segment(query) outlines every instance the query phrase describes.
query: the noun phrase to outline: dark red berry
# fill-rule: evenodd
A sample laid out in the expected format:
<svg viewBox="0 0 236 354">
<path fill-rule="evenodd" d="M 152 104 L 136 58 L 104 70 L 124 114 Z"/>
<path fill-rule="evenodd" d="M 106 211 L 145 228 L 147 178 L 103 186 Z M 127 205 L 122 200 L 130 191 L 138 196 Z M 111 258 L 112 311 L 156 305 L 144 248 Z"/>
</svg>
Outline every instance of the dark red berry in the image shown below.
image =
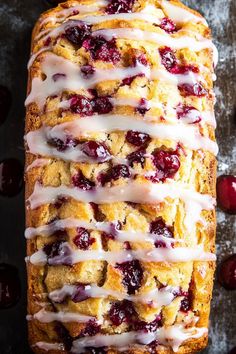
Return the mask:
<svg viewBox="0 0 236 354">
<path fill-rule="evenodd" d="M 84 228 L 80 227 L 78 228 L 77 229 L 77 234 L 74 238 L 73 241 L 75 245 L 79 248 L 84 250 L 88 250 L 91 245 L 95 242 L 95 239 L 90 237 L 90 232 Z"/>
<path fill-rule="evenodd" d="M 161 236 L 169 238 L 173 238 L 173 233 L 170 227 L 166 225 L 166 224 L 162 218 L 160 217 L 155 220 L 151 222 L 150 227 L 150 232 L 158 236 Z M 166 244 L 163 242 L 159 240 L 158 239 L 155 243 L 155 247 L 159 248 L 160 247 L 166 247 Z"/>
<path fill-rule="evenodd" d="M 94 111 L 99 114 L 106 114 L 112 111 L 113 107 L 112 103 L 110 102 L 109 97 L 103 96 L 105 97 L 96 97 L 93 99 L 94 105 Z"/>
<path fill-rule="evenodd" d="M 144 53 L 140 53 L 142 54 L 136 55 L 132 58 L 132 66 L 134 66 L 134 67 L 138 65 L 139 64 L 143 64 L 141 65 L 146 66 L 148 65 L 148 61 L 146 55 Z"/>
<path fill-rule="evenodd" d="M 9 112 L 12 100 L 10 91 L 9 90 L 7 87 L 0 85 L 0 124 L 2 124 L 5 120 Z"/>
<path fill-rule="evenodd" d="M 142 98 L 140 101 L 139 105 L 136 109 L 136 111 L 142 115 L 145 115 L 146 112 L 150 110 L 150 108 L 148 108 L 148 103 L 146 99 Z"/>
<path fill-rule="evenodd" d="M 91 26 L 81 22 L 79 25 L 70 27 L 65 30 L 65 37 L 72 43 L 80 47 L 81 47 L 83 42 L 86 38 L 90 37 L 91 33 Z"/>
<path fill-rule="evenodd" d="M 18 160 L 13 158 L 9 158 L 4 160 L 0 162 L 0 195 L 10 197 L 12 197 L 16 195 L 21 191 L 23 184 L 23 168 L 21 164 Z"/>
<path fill-rule="evenodd" d="M 57 73 L 53 75 L 52 78 L 54 82 L 58 82 L 57 81 L 66 77 L 66 75 L 61 73 Z"/>
<path fill-rule="evenodd" d="M 143 276 L 143 270 L 139 261 L 137 260 L 132 260 L 134 261 L 129 261 L 119 264 L 118 263 L 116 267 L 123 273 L 123 278 L 122 282 L 125 287 L 127 288 L 128 294 L 134 294 L 136 290 L 140 288 L 142 282 Z"/>
<path fill-rule="evenodd" d="M 162 29 L 168 33 L 174 33 L 176 30 L 176 26 L 174 22 L 169 18 L 165 18 L 167 17 L 163 18 L 162 17 L 161 24 L 158 26 Z"/>
<path fill-rule="evenodd" d="M 155 176 L 150 177 L 150 179 L 154 182 L 165 181 L 166 178 L 173 178 L 175 174 L 179 169 L 180 167 L 180 163 L 179 158 L 176 152 L 170 152 L 162 150 L 158 150 L 153 153 L 153 162 L 157 170 Z"/>
<path fill-rule="evenodd" d="M 91 140 L 82 144 L 81 149 L 86 155 L 95 160 L 98 162 L 103 162 L 109 159 L 110 155 L 110 153 L 105 145 L 106 144 L 96 142 Z"/>
<path fill-rule="evenodd" d="M 89 98 L 82 95 L 73 95 L 71 98 L 70 104 L 70 108 L 73 113 L 79 114 L 82 116 L 89 116 L 93 115 L 94 111 L 93 108 L 93 104 L 91 100 Z"/>
<path fill-rule="evenodd" d="M 178 85 L 178 89 L 180 90 L 181 95 L 185 97 L 190 96 L 202 97 L 207 95 L 207 90 L 203 87 L 201 83 L 197 83 L 192 85 L 190 84 L 184 84 Z"/>
<path fill-rule="evenodd" d="M 137 314 L 131 302 L 126 300 L 125 300 L 121 302 L 117 302 L 113 303 L 108 314 L 109 318 L 113 325 L 118 326 L 122 323 L 125 322 L 131 324 L 137 315 Z"/>
<path fill-rule="evenodd" d="M 72 262 L 71 257 L 71 252 L 68 246 L 65 242 L 64 240 L 59 240 L 53 243 L 49 244 L 48 244 L 43 247 L 43 250 L 47 256 L 47 258 L 48 264 L 53 265 L 71 265 Z"/>
<path fill-rule="evenodd" d="M 100 36 L 96 36 L 98 37 L 91 37 L 83 42 L 83 46 L 86 50 L 90 52 L 91 55 L 94 60 L 99 60 L 107 62 L 111 62 L 115 64 L 119 61 L 121 56 L 116 46 L 116 42 L 115 39 L 108 41 L 104 38 Z"/>
<path fill-rule="evenodd" d="M 145 146 L 152 140 L 148 134 L 136 131 L 129 130 L 126 135 L 126 140 L 131 144 L 138 147 L 146 145 Z"/>
<path fill-rule="evenodd" d="M 101 326 L 97 324 L 98 323 L 94 320 L 90 320 L 86 325 L 86 327 L 85 327 L 80 335 L 81 336 L 94 336 L 100 332 L 101 328 Z"/>
<path fill-rule="evenodd" d="M 236 214 L 236 176 L 230 175 L 223 175 L 217 178 L 217 202 L 219 207 L 223 210 L 230 214 Z"/>
<path fill-rule="evenodd" d="M 229 353 L 230 354 L 236 354 L 236 347 L 235 347 L 232 349 L 231 350 Z"/>
<path fill-rule="evenodd" d="M 84 190 L 90 190 L 94 188 L 95 187 L 95 183 L 88 179 L 83 175 L 81 171 L 80 171 L 72 177 L 72 182 L 74 186 Z"/>
<path fill-rule="evenodd" d="M 151 321 L 153 322 L 137 321 L 135 324 L 135 330 L 138 331 L 151 332 L 155 332 L 161 325 L 162 327 L 162 319 L 161 315 L 158 315 L 155 320 Z"/>
<path fill-rule="evenodd" d="M 89 297 L 85 290 L 85 285 L 83 284 L 78 284 L 77 286 L 76 284 L 76 289 L 71 296 L 71 300 L 76 303 L 78 303 L 85 300 L 89 298 Z"/>
<path fill-rule="evenodd" d="M 135 0 L 111 0 L 107 7 L 106 8 L 105 12 L 109 14 L 126 13 L 131 12 L 132 8 L 133 5 Z"/>
<path fill-rule="evenodd" d="M 20 282 L 17 268 L 11 265 L 3 263 L 1 263 L 0 266 L 0 309 L 3 309 L 11 307 L 15 305 L 18 301 L 20 297 Z"/>
<path fill-rule="evenodd" d="M 78 143 L 75 139 L 69 136 L 67 137 L 66 137 L 65 141 L 62 140 L 58 138 L 53 138 L 47 141 L 49 145 L 53 146 L 54 147 L 59 151 L 62 152 L 70 148 L 75 147 Z"/>
<path fill-rule="evenodd" d="M 167 47 L 163 47 L 159 49 L 159 52 L 161 56 L 161 61 L 164 66 L 170 73 L 175 74 L 185 74 L 191 71 L 195 73 L 197 73 L 199 72 L 199 68 L 191 64 L 187 64 L 183 65 L 178 63 L 174 52 L 171 48 Z"/>
<path fill-rule="evenodd" d="M 177 117 L 179 119 L 180 119 L 185 122 L 189 124 L 194 124 L 199 123 L 202 119 L 200 113 L 200 111 L 198 116 L 194 115 L 191 118 L 191 111 L 196 111 L 196 108 L 192 106 L 190 106 L 179 104 L 176 109 Z"/>
<path fill-rule="evenodd" d="M 117 180 L 120 178 L 129 178 L 131 175 L 128 166 L 120 164 L 121 165 L 116 165 L 111 168 L 111 169 L 104 173 L 101 173 L 98 178 L 101 184 L 104 185 L 107 183 L 112 181 L 113 180 Z"/>
<path fill-rule="evenodd" d="M 81 71 L 82 75 L 85 79 L 89 79 L 94 73 L 95 72 L 95 68 L 91 65 L 85 65 L 81 67 Z"/>
<path fill-rule="evenodd" d="M 188 312 L 190 309 L 191 308 L 190 303 L 189 297 L 185 297 L 181 302 L 180 309 L 180 311 L 184 312 Z"/>
<path fill-rule="evenodd" d="M 133 152 L 127 156 L 127 158 L 131 167 L 133 167 L 134 163 L 140 163 L 142 166 L 143 167 L 145 162 L 145 158 L 146 150 L 142 148 L 141 148 L 138 150 Z"/>
<path fill-rule="evenodd" d="M 145 76 L 144 73 L 140 73 L 140 74 L 134 76 L 128 77 L 122 80 L 122 82 L 121 86 L 127 85 L 130 86 L 134 79 L 138 77 L 142 77 Z"/>
<path fill-rule="evenodd" d="M 222 286 L 228 290 L 236 290 L 236 254 L 233 254 L 222 262 L 219 266 L 218 269 L 218 280 Z"/>
<path fill-rule="evenodd" d="M 54 204 L 54 205 L 56 209 L 60 209 L 60 208 L 67 200 L 67 198 L 63 196 L 59 196 Z"/>
</svg>

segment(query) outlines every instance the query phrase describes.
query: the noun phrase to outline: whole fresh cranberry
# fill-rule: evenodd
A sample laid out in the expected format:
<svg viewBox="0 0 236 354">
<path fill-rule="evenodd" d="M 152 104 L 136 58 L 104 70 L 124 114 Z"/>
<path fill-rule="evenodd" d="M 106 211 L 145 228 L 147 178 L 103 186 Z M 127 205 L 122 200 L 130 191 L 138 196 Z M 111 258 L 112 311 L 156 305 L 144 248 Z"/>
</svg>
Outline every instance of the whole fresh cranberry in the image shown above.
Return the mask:
<svg viewBox="0 0 236 354">
<path fill-rule="evenodd" d="M 217 198 L 218 206 L 223 210 L 230 214 L 236 214 L 236 176 L 230 175 L 223 175 L 217 178 Z"/>
<path fill-rule="evenodd" d="M 236 290 L 236 254 L 234 254 L 232 255 L 223 261 L 221 263 L 218 268 L 218 280 L 222 286 L 226 288 L 228 290 Z"/>
</svg>

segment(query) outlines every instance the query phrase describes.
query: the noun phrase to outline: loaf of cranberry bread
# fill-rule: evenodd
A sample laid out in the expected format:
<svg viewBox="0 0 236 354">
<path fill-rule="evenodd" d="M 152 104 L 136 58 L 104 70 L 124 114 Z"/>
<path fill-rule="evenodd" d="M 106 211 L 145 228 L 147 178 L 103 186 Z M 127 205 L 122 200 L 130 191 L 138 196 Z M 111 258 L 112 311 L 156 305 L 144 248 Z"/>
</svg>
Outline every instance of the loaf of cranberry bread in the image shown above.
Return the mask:
<svg viewBox="0 0 236 354">
<path fill-rule="evenodd" d="M 154 0 L 70 0 L 41 15 L 33 31 L 32 48 L 29 70 L 26 123 L 26 222 L 28 285 L 28 320 L 30 345 L 35 353 L 59 354 L 64 353 L 194 353 L 204 348 L 207 342 L 208 322 L 215 260 L 214 249 L 215 227 L 215 198 L 216 155 L 213 82 L 217 58 L 207 23 L 201 15 L 191 10 L 178 1 Z"/>
</svg>

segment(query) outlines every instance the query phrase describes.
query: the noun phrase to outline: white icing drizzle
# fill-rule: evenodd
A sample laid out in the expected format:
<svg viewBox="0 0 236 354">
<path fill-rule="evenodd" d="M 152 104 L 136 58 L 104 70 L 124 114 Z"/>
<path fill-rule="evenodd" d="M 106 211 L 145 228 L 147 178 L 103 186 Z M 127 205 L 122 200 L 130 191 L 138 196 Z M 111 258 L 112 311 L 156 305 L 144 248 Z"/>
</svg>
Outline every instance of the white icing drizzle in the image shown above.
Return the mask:
<svg viewBox="0 0 236 354">
<path fill-rule="evenodd" d="M 159 328 L 156 332 L 129 332 L 120 334 L 106 335 L 99 334 L 93 337 L 85 337 L 80 339 L 74 340 L 71 352 L 78 354 L 84 352 L 85 348 L 90 347 L 100 347 L 104 346 L 107 347 L 111 346 L 116 348 L 119 351 L 124 351 L 129 349 L 135 344 L 149 345 L 152 341 L 157 340 L 160 345 L 164 345 L 172 348 L 174 352 L 177 352 L 180 345 L 188 339 L 199 338 L 208 333 L 207 328 L 199 328 L 195 327 L 187 328 L 180 324 L 176 324 L 172 326 Z"/>
<path fill-rule="evenodd" d="M 172 302 L 175 297 L 174 292 L 178 292 L 179 288 L 177 287 L 172 287 L 168 286 L 160 289 L 160 290 L 156 288 L 149 292 L 138 295 L 130 295 L 101 287 L 99 287 L 95 284 L 89 284 L 91 285 L 86 285 L 83 291 L 88 297 L 95 298 L 104 298 L 111 297 L 116 299 L 120 301 L 125 299 L 134 302 L 138 302 L 151 305 L 156 307 L 167 306 Z M 54 302 L 60 302 L 68 296 L 73 296 L 77 291 L 77 285 L 65 285 L 61 288 L 53 291 L 49 293 L 49 298 Z"/>
<path fill-rule="evenodd" d="M 134 242 L 149 242 L 153 244 L 157 241 L 163 241 L 168 249 L 172 244 L 176 242 L 183 242 L 183 240 L 170 238 L 152 233 L 146 232 L 147 233 L 130 230 L 126 231 L 119 230 L 115 227 L 116 223 L 106 222 L 88 222 L 78 219 L 70 218 L 64 219 L 56 220 L 52 223 L 34 228 L 31 227 L 26 229 L 25 234 L 26 239 L 31 239 L 38 235 L 42 236 L 47 237 L 51 235 L 57 231 L 62 230 L 66 228 L 76 228 L 81 227 L 90 230 L 95 230 L 108 233 L 114 235 L 115 240 L 119 242 L 127 242 L 125 241 Z"/>
<path fill-rule="evenodd" d="M 65 350 L 64 344 L 62 343 L 52 343 L 40 341 L 41 342 L 37 342 L 31 347 L 37 347 L 46 351 L 54 350 L 58 350 L 63 351 Z"/>
<path fill-rule="evenodd" d="M 162 0 L 161 2 L 162 8 L 163 6 L 164 11 L 170 19 L 171 19 L 178 25 L 188 22 L 201 22 L 205 25 L 208 26 L 207 22 L 206 21 L 203 17 L 195 15 L 195 14 L 190 11 L 186 8 L 184 8 L 179 5 L 175 5 L 172 3 L 166 0 Z"/>
<path fill-rule="evenodd" d="M 144 74 L 149 80 L 162 80 L 165 82 L 169 82 L 175 85 L 184 84 L 196 84 L 199 80 L 199 75 L 192 72 L 189 72 L 185 74 L 170 74 L 165 68 L 159 69 L 152 69 L 139 63 L 134 67 L 107 69 L 97 69 L 90 79 L 86 79 L 82 77 L 80 69 L 77 65 L 66 59 L 58 56 L 52 53 L 48 53 L 45 57 L 41 65 L 42 71 L 46 76 L 45 81 L 38 77 L 33 78 L 31 91 L 25 102 L 26 105 L 36 102 L 42 110 L 42 108 L 48 96 L 56 95 L 64 91 L 69 90 L 73 91 L 91 88 L 100 82 L 112 80 L 122 80 L 128 77 Z M 65 75 L 55 80 L 54 75 L 59 73 Z"/>
<path fill-rule="evenodd" d="M 82 152 L 80 145 L 69 148 L 63 152 L 59 151 L 54 147 L 47 144 L 47 140 L 58 138 L 64 141 L 68 135 L 72 137 L 80 137 L 78 136 L 88 137 L 91 132 L 99 132 L 110 133 L 117 130 L 120 131 L 128 131 L 131 127 L 137 131 L 149 134 L 153 138 L 173 140 L 178 143 L 179 142 L 191 149 L 196 150 L 200 149 L 207 150 L 217 155 L 218 151 L 217 144 L 208 138 L 200 135 L 198 127 L 193 125 L 187 125 L 179 123 L 174 125 L 172 124 L 153 123 L 135 118 L 135 116 L 126 116 L 105 114 L 107 115 L 95 115 L 85 119 L 77 119 L 71 122 L 63 123 L 50 128 L 45 126 L 37 130 L 29 132 L 26 136 L 26 141 L 30 152 L 34 154 L 39 154 L 43 156 L 53 156 L 69 160 L 80 162 L 81 161 L 89 161 L 89 157 Z"/>
<path fill-rule="evenodd" d="M 42 167 L 48 165 L 51 161 L 51 159 L 43 158 L 38 158 L 36 159 L 27 167 L 26 172 L 30 171 L 31 169 L 36 168 Z"/>
<path fill-rule="evenodd" d="M 197 246 L 196 248 L 183 247 L 173 248 L 157 248 L 150 250 L 137 250 L 111 251 L 95 250 L 89 251 L 73 250 L 66 241 L 62 246 L 66 250 L 60 255 L 47 259 L 46 253 L 41 249 L 25 259 L 34 265 L 43 265 L 47 263 L 50 265 L 73 264 L 94 260 L 101 261 L 105 261 L 111 264 L 121 263 L 137 259 L 144 262 L 169 262 L 174 263 L 179 262 L 202 261 L 215 261 L 216 259 L 215 254 L 209 252 L 205 252 L 201 246 Z"/>
<path fill-rule="evenodd" d="M 54 321 L 58 321 L 63 323 L 74 322 L 82 323 L 87 322 L 91 320 L 94 320 L 94 317 L 88 316 L 73 312 L 62 312 L 64 311 L 54 312 L 47 311 L 44 309 L 42 309 L 36 313 L 32 315 L 27 315 L 27 320 L 31 321 L 32 320 L 38 320 L 39 322 L 46 323 L 50 323 Z"/>
</svg>

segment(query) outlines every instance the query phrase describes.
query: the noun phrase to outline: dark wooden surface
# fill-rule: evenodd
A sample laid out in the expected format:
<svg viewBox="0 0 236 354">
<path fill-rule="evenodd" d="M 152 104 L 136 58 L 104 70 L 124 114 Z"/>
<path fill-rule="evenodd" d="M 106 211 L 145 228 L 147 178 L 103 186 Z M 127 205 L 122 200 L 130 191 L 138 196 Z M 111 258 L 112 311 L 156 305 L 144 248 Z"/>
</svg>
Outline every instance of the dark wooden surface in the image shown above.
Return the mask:
<svg viewBox="0 0 236 354">
<path fill-rule="evenodd" d="M 48 8 L 44 0 L 0 0 L 0 84 L 8 85 L 13 95 L 13 104 L 6 123 L 0 127 L 0 160 L 9 157 L 17 157 L 23 162 L 24 155 L 23 150 L 24 102 L 27 76 L 26 67 L 29 52 L 31 29 L 39 14 Z M 218 78 L 215 88 L 217 98 L 216 113 L 218 126 L 217 134 L 220 150 L 219 159 L 219 174 L 228 173 L 236 173 L 236 146 L 235 142 L 236 118 L 235 86 L 236 78 L 235 72 L 236 42 L 236 0 L 184 0 L 186 4 L 199 10 L 205 15 L 213 32 L 214 40 L 219 50 L 219 63 L 217 69 Z M 0 197 L 0 213 L 1 229 L 0 240 L 0 262 L 7 262 L 15 265 L 19 268 L 22 286 L 22 293 L 20 302 L 12 309 L 0 311 L 0 354 L 30 354 L 27 343 L 25 314 L 26 294 L 25 267 L 24 260 L 25 253 L 24 226 L 23 192 L 15 198 L 8 199 Z M 210 339 L 208 348 L 202 353 L 206 354 L 227 354 L 230 349 L 236 345 L 236 292 L 227 292 L 215 282 L 214 297 L 212 305 Z M 218 211 L 217 251 L 218 261 L 236 251 L 235 222 L 235 216 L 230 216 Z"/>
</svg>

